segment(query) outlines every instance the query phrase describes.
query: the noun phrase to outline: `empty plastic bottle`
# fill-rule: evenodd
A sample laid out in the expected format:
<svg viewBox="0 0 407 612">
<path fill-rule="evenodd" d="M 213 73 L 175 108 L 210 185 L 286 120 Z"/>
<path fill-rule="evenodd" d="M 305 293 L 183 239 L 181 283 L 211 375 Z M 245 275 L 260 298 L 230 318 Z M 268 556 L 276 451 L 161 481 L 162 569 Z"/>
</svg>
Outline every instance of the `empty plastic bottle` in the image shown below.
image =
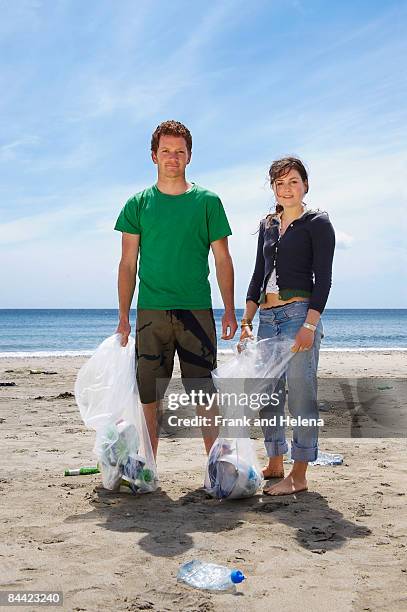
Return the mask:
<svg viewBox="0 0 407 612">
<path fill-rule="evenodd" d="M 343 456 L 340 454 L 335 454 L 324 452 L 319 450 L 317 458 L 315 461 L 309 462 L 310 465 L 341 465 L 343 462 Z M 284 461 L 290 463 L 294 462 L 292 461 L 290 448 Z"/>
<path fill-rule="evenodd" d="M 326 452 L 319 451 L 318 454 L 317 459 L 310 464 L 315 465 L 341 465 L 343 462 L 343 456 L 339 454 L 333 454 Z"/>
<path fill-rule="evenodd" d="M 64 471 L 64 475 L 66 476 L 87 475 L 100 473 L 99 467 L 97 466 L 93 466 L 91 467 L 83 467 L 75 469 L 67 469 Z"/>
<path fill-rule="evenodd" d="M 246 578 L 240 570 L 231 570 L 226 567 L 210 563 L 206 563 L 198 560 L 192 560 L 182 565 L 179 570 L 177 576 L 177 581 L 182 581 L 191 586 L 202 589 L 217 591 L 225 591 L 234 592 L 237 584 L 241 583 Z"/>
</svg>

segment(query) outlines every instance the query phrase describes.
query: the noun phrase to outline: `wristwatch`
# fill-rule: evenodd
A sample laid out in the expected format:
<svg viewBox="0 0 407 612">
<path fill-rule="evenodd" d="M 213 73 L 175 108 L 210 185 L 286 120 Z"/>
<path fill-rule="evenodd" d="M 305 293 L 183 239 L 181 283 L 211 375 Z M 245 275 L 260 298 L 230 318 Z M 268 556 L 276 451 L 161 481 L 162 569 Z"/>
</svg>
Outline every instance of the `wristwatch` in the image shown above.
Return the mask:
<svg viewBox="0 0 407 612">
<path fill-rule="evenodd" d="M 317 328 L 318 327 L 314 325 L 306 322 L 304 322 L 302 326 L 305 327 L 305 328 L 315 332 Z"/>
</svg>

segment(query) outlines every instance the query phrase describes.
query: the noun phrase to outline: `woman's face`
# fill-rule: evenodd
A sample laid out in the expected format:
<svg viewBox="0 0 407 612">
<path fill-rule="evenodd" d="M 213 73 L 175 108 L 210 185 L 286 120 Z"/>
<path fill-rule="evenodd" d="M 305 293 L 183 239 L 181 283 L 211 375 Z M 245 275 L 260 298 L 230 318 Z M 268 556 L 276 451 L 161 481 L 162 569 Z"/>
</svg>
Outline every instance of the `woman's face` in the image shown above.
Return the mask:
<svg viewBox="0 0 407 612">
<path fill-rule="evenodd" d="M 285 175 L 278 178 L 273 182 L 272 186 L 277 202 L 285 208 L 294 208 L 300 206 L 307 189 L 307 185 L 303 181 L 299 173 L 296 169 L 292 169 Z"/>
</svg>

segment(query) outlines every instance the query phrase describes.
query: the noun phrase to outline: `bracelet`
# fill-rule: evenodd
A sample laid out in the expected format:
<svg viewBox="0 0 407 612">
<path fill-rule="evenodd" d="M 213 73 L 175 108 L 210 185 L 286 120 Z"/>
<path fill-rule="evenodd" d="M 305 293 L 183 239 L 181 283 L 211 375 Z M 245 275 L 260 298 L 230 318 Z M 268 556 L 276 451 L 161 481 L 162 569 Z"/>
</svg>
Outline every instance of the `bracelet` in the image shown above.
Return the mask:
<svg viewBox="0 0 407 612">
<path fill-rule="evenodd" d="M 306 322 L 304 322 L 302 326 L 305 327 L 305 328 L 315 332 L 317 328 L 318 327 L 314 325 Z"/>
<path fill-rule="evenodd" d="M 252 321 L 249 319 L 244 319 L 244 317 L 241 321 L 241 328 L 248 326 L 252 332 L 253 328 Z"/>
</svg>

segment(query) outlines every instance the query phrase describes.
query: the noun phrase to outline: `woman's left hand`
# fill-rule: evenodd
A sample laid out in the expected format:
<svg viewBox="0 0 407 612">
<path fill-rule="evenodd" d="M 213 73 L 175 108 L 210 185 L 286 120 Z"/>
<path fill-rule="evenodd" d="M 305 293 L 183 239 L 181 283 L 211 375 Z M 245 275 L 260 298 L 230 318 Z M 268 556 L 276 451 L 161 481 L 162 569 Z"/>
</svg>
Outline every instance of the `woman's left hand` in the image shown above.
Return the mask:
<svg viewBox="0 0 407 612">
<path fill-rule="evenodd" d="M 312 347 L 314 342 L 315 332 L 302 326 L 298 332 L 296 336 L 294 345 L 290 348 L 292 352 L 299 352 L 303 351 L 308 350 Z"/>
</svg>

